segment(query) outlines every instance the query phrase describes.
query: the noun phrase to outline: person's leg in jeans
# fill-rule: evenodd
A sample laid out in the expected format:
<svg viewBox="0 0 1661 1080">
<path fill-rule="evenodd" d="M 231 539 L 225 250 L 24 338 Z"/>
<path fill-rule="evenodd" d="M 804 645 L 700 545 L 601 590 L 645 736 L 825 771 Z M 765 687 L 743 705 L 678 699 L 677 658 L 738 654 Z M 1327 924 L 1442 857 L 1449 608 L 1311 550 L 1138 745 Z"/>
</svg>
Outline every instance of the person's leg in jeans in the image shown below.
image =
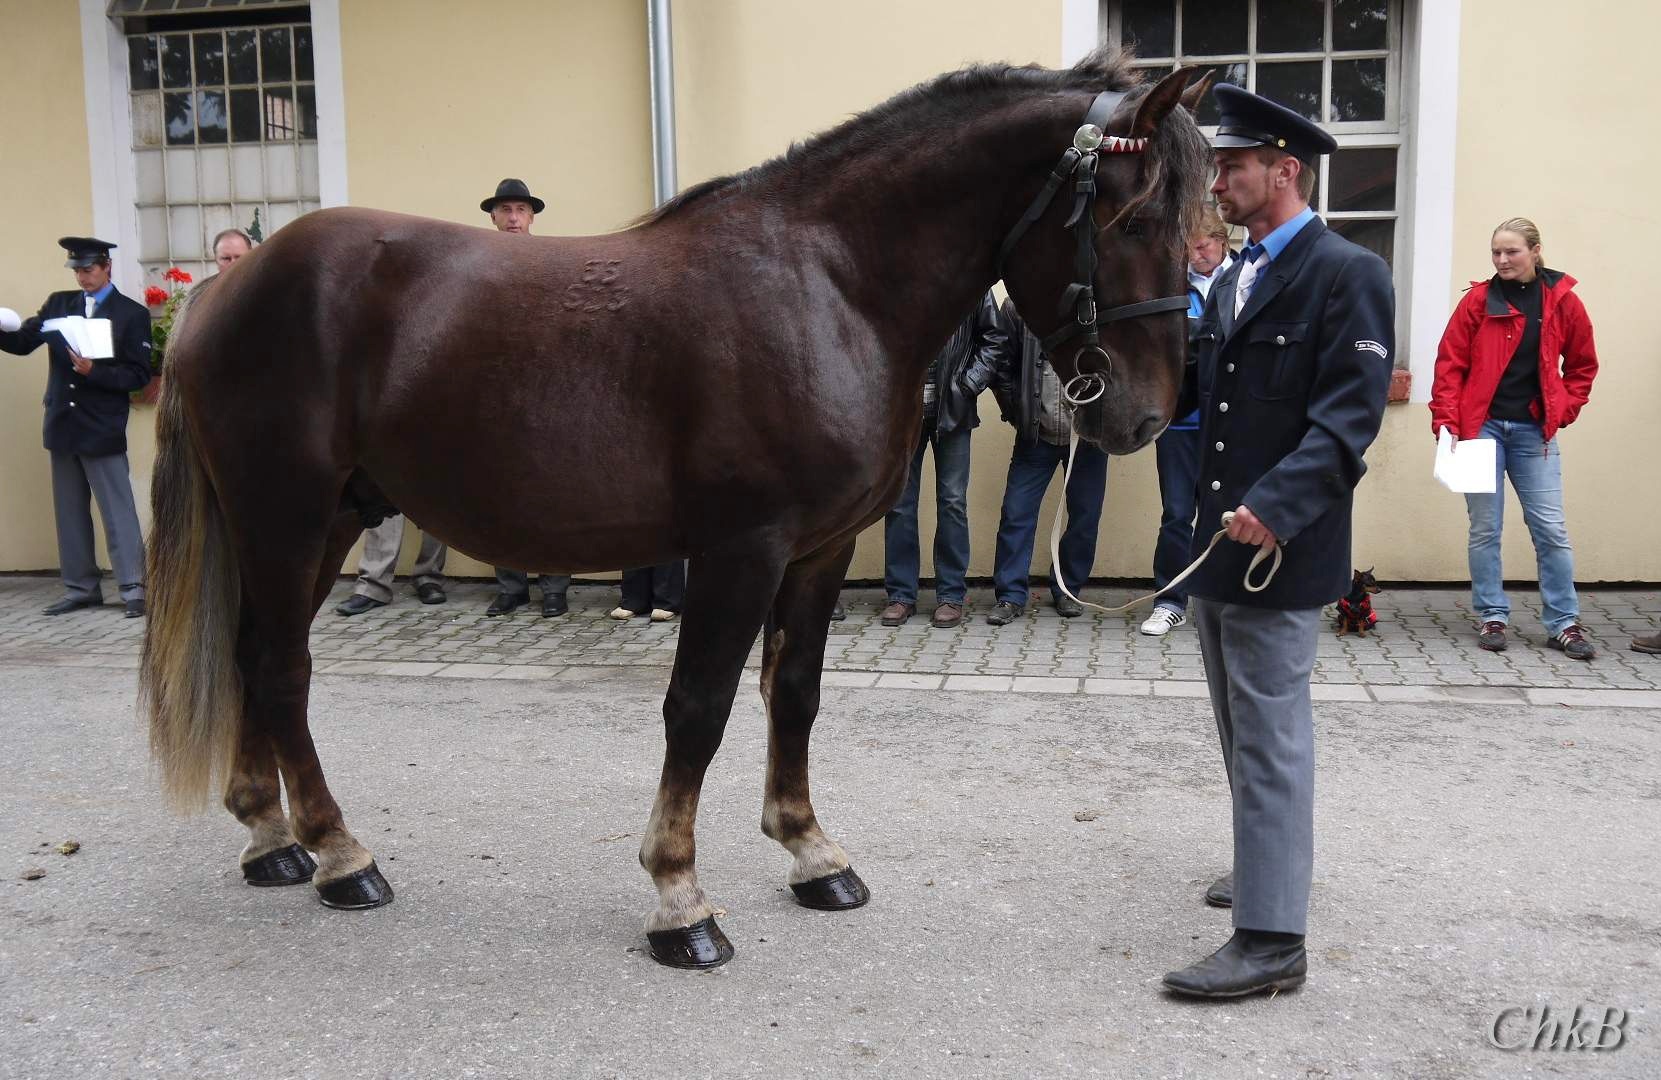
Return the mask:
<svg viewBox="0 0 1661 1080">
<path fill-rule="evenodd" d="M 1507 468 L 1506 422 L 1490 420 L 1483 425 L 1480 437 L 1494 439 L 1496 444 L 1496 490 L 1493 494 L 1471 493 L 1466 495 L 1469 520 L 1468 559 L 1472 584 L 1471 599 L 1472 609 L 1481 625 L 1491 622 L 1509 623 L 1510 605 L 1503 588 L 1501 545 L 1504 505 L 1504 479 Z"/>
<path fill-rule="evenodd" d="M 994 564 L 995 600 L 1025 607 L 1029 599 L 1029 576 L 1042 498 L 1058 465 L 1064 458 L 1065 448 L 1018 436 L 1012 452 L 1001 509 Z"/>
<path fill-rule="evenodd" d="M 1550 637 L 1579 621 L 1578 598 L 1574 583 L 1573 555 L 1565 524 L 1561 475 L 1561 457 L 1557 440 L 1544 445 L 1540 428 L 1534 424 L 1514 423 L 1506 451 L 1507 465 L 1536 552 L 1543 621 Z"/>
<path fill-rule="evenodd" d="M 1060 574 L 1076 598 L 1087 581 L 1093 567 L 1108 470 L 1108 454 L 1095 447 L 1080 441 L 1074 456 L 1071 476 L 1066 488 L 1067 524 L 1060 541 Z M 1062 595 L 1056 580 L 1056 568 L 1051 567 L 1051 598 L 1058 601 Z M 1058 446 L 1060 463 L 1065 465 L 1066 448 Z"/>
<path fill-rule="evenodd" d="M 923 455 L 929 444 L 927 427 L 913 455 L 906 486 L 898 504 L 885 515 L 884 543 L 885 547 L 885 589 L 887 602 L 915 605 L 917 600 L 920 559 L 917 512 Z"/>
<path fill-rule="evenodd" d="M 1197 481 L 1200 459 L 1200 432 L 1196 430 L 1167 430 L 1156 442 L 1156 461 L 1162 511 L 1153 564 L 1155 589 L 1162 589 L 1188 566 L 1197 501 Z M 1160 597 L 1156 604 L 1180 615 L 1187 611 L 1187 588 L 1183 585 Z"/>
<path fill-rule="evenodd" d="M 936 477 L 937 525 L 933 552 L 937 600 L 941 604 L 963 605 L 966 597 L 966 574 L 970 559 L 971 546 L 967 508 L 967 490 L 969 482 L 971 454 L 971 430 L 965 428 L 936 436 L 934 452 Z"/>
</svg>

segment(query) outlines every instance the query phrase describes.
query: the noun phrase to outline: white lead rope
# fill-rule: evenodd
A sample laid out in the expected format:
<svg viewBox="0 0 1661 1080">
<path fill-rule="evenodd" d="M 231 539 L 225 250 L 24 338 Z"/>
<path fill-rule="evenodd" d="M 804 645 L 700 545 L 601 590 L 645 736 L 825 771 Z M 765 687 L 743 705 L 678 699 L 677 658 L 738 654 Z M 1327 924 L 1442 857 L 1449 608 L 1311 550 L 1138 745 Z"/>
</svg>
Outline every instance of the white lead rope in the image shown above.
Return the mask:
<svg viewBox="0 0 1661 1080">
<path fill-rule="evenodd" d="M 1082 606 L 1109 614 L 1121 613 L 1152 600 L 1177 587 L 1198 569 L 1226 535 L 1234 514 L 1233 510 L 1222 514 L 1222 528 L 1215 532 L 1203 552 L 1186 568 L 1161 589 L 1116 607 L 1107 607 L 1082 600 L 1073 594 L 1065 583 L 1061 570 L 1060 543 L 1066 520 L 1066 493 L 1072 472 L 1074 456 L 1079 439 L 1075 425 L 1071 428 L 1061 501 L 1052 525 L 1050 549 L 1052 578 L 1062 593 Z M 1282 564 L 1282 552 L 1278 542 L 1272 550 L 1259 547 L 1243 576 L 1243 586 L 1249 592 L 1256 593 L 1268 588 Z M 1258 568 L 1272 553 L 1272 562 L 1261 582 L 1253 584 L 1253 576 Z M 1062 394 L 1069 405 L 1069 422 L 1074 424 L 1073 403 L 1066 391 L 1072 387 L 1070 382 Z"/>
</svg>

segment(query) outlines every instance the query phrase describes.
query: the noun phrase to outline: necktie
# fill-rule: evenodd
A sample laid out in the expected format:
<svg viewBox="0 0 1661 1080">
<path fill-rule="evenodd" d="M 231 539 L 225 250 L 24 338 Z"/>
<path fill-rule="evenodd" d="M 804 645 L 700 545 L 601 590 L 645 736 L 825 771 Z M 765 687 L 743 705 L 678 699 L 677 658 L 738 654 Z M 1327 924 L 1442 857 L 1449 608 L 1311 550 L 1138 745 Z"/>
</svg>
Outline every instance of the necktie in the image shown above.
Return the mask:
<svg viewBox="0 0 1661 1080">
<path fill-rule="evenodd" d="M 85 316 L 89 318 L 93 315 L 96 305 L 96 300 L 93 294 L 86 294 L 84 298 L 85 300 Z"/>
<path fill-rule="evenodd" d="M 1234 302 L 1234 315 L 1238 317 L 1249 298 L 1250 293 L 1262 268 L 1268 261 L 1266 249 L 1260 244 L 1250 244 L 1242 252 L 1243 265 L 1237 281 Z"/>
</svg>

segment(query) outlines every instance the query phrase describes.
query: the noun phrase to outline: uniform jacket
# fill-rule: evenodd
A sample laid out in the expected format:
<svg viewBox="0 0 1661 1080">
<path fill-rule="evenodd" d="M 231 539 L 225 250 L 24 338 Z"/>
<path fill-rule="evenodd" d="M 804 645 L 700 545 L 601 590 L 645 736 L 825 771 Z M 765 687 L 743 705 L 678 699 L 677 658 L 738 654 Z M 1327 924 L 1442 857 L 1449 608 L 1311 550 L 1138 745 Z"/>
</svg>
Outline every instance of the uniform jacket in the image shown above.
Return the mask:
<svg viewBox="0 0 1661 1080">
<path fill-rule="evenodd" d="M 1478 438 L 1496 391 L 1524 329 L 1524 316 L 1509 304 L 1501 289 L 1487 281 L 1473 284 L 1454 311 L 1440 343 L 1430 404 L 1433 434 L 1446 426 L 1458 439 Z M 1577 280 L 1563 272 L 1541 268 L 1540 370 L 1541 398 L 1530 407 L 1548 443 L 1559 429 L 1573 422 L 1587 401 L 1598 366 L 1591 322 L 1579 297 L 1572 291 Z"/>
<path fill-rule="evenodd" d="M 44 444 L 47 450 L 95 457 L 125 452 L 129 393 L 144 387 L 152 375 L 149 313 L 144 306 L 112 289 L 92 315 L 111 320 L 114 358 L 95 360 L 89 375 L 76 374 L 61 334 L 40 332 L 39 325 L 43 319 L 85 314 L 84 293 L 78 289 L 50 294 L 36 317 L 27 320 L 17 332 L 0 332 L 0 351 L 26 356 L 45 342 L 49 351 L 48 383 L 45 395 Z"/>
<path fill-rule="evenodd" d="M 1224 539 L 1192 579 L 1191 594 L 1215 601 L 1279 609 L 1311 609 L 1339 599 L 1351 583 L 1351 494 L 1367 468 L 1362 456 L 1380 430 L 1394 358 L 1394 294 L 1390 270 L 1381 258 L 1335 234 L 1316 217 L 1261 272 L 1239 317 L 1233 315 L 1236 282 L 1245 262 L 1238 260 L 1212 288 L 1191 340 L 1191 361 L 1177 416 L 1197 402 L 1201 410 L 1202 450 L 1193 554 L 1196 558 L 1221 524 L 1221 514 L 1245 503 L 1283 544 L 1283 565 L 1265 592 L 1247 593 L 1241 581 L 1256 548 Z"/>
<path fill-rule="evenodd" d="M 1007 333 L 1000 322 L 992 293 L 985 293 L 975 310 L 960 323 L 938 356 L 935 367 L 936 431 L 941 434 L 961 429 L 972 429 L 980 424 L 975 398 L 991 384 L 998 353 Z"/>
</svg>

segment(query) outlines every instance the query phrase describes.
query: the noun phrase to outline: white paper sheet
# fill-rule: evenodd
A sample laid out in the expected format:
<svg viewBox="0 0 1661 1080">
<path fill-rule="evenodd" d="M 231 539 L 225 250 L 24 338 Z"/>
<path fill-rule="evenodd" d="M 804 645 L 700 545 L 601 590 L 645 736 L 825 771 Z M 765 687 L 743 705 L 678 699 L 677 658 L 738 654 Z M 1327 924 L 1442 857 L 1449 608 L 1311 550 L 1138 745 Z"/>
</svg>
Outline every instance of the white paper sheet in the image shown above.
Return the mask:
<svg viewBox="0 0 1661 1080">
<path fill-rule="evenodd" d="M 79 316 L 68 316 L 46 320 L 41 324 L 43 331 L 60 333 L 71 348 L 86 359 L 108 359 L 113 357 L 112 325 L 109 319 L 90 319 Z"/>
<path fill-rule="evenodd" d="M 1449 429 L 1444 426 L 1439 433 L 1433 476 L 1450 490 L 1459 493 L 1494 493 L 1496 489 L 1496 445 L 1493 439 L 1472 439 L 1455 441 Z"/>
</svg>

